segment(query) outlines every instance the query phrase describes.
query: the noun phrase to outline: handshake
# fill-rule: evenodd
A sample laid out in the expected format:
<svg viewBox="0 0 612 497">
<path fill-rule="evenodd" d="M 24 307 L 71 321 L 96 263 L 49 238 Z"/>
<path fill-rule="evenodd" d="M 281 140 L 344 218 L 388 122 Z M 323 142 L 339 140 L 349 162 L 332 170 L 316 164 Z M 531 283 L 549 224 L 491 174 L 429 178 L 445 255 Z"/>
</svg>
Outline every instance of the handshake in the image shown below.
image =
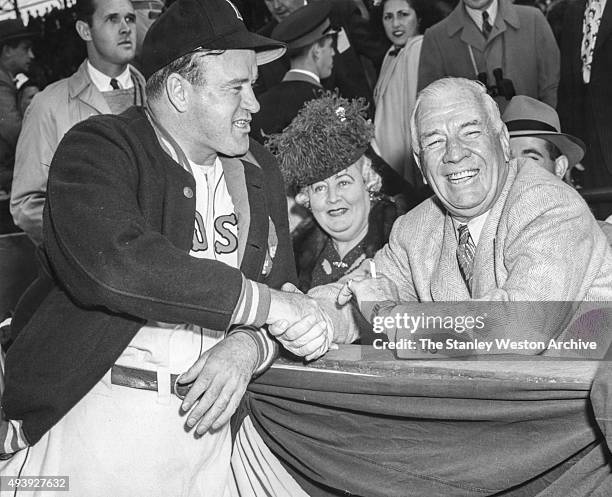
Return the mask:
<svg viewBox="0 0 612 497">
<path fill-rule="evenodd" d="M 290 352 L 307 360 L 313 360 L 325 354 L 331 348 L 334 335 L 333 325 L 328 315 L 315 300 L 299 291 L 292 283 L 285 283 L 282 287 L 282 291 L 271 290 L 271 302 L 267 321 L 269 333 L 277 339 L 282 346 Z"/>
<path fill-rule="evenodd" d="M 397 287 L 390 279 L 381 274 L 377 274 L 373 260 L 366 260 L 360 267 L 335 283 L 314 288 L 309 292 L 309 296 L 302 294 L 296 287 L 289 283 L 284 284 L 281 291 L 271 290 L 271 303 L 267 321 L 269 332 L 289 351 L 308 360 L 316 359 L 326 353 L 332 345 L 333 340 L 348 343 L 359 337 L 359 329 L 352 312 L 347 305 L 352 299 L 365 318 L 369 319 L 377 302 L 398 302 L 399 298 Z M 310 297 L 316 295 L 317 301 Z M 330 315 L 334 317 L 333 322 Z"/>
</svg>

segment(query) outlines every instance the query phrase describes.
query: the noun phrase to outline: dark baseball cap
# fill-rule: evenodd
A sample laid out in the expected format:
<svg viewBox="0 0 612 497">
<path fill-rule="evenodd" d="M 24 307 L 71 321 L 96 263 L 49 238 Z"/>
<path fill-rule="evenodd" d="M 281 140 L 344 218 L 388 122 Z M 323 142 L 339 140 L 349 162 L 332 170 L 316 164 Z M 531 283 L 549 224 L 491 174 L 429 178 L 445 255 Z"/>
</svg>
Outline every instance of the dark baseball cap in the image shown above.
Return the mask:
<svg viewBox="0 0 612 497">
<path fill-rule="evenodd" d="M 142 59 L 142 72 L 147 79 L 154 73 L 180 57 L 199 48 L 214 50 L 248 49 L 256 52 L 258 65 L 266 64 L 282 56 L 286 50 L 285 44 L 248 31 L 238 10 L 230 0 L 177 0 L 150 27 L 143 42 Z"/>
</svg>

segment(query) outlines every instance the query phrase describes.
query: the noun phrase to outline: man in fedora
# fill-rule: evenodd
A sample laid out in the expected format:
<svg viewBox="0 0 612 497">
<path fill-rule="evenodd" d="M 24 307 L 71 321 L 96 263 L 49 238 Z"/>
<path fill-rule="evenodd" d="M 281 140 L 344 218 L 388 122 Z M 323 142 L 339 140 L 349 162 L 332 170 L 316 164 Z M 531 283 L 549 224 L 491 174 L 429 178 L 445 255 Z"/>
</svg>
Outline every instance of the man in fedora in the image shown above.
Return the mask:
<svg viewBox="0 0 612 497">
<path fill-rule="evenodd" d="M 566 177 L 566 173 L 579 164 L 585 154 L 585 145 L 579 138 L 561 132 L 560 121 L 556 110 L 544 103 L 530 97 L 521 95 L 513 98 L 501 117 L 509 130 L 511 155 L 515 158 L 529 158 L 562 180 Z M 599 225 L 606 235 L 612 245 L 612 224 L 602 221 L 598 221 Z"/>
<path fill-rule="evenodd" d="M 585 144 L 578 138 L 562 132 L 558 115 L 554 108 L 529 96 L 520 95 L 513 97 L 501 117 L 509 131 L 511 154 L 516 158 L 525 157 L 531 159 L 559 178 L 563 179 L 567 171 L 577 165 L 585 155 Z"/>
<path fill-rule="evenodd" d="M 17 74 L 28 71 L 31 63 L 34 58 L 31 39 L 32 35 L 24 26 L 20 20 L 14 19 L 0 20 L 0 191 L 8 192 L 10 189 L 14 159 L 15 148 L 21 127 L 21 116 L 17 104 L 17 92 L 15 81 Z"/>
<path fill-rule="evenodd" d="M 231 0 L 177 0 L 150 28 L 143 44 L 143 74 L 146 79 L 147 107 L 132 107 L 120 115 L 95 116 L 75 125 L 60 143 L 50 168 L 44 220 L 44 249 L 53 277 L 52 288 L 8 350 L 2 420 L 8 420 L 0 432 L 15 435 L 11 460 L 0 462 L 1 475 L 69 475 L 71 492 L 80 496 L 229 496 L 231 489 L 230 469 L 231 439 L 228 422 L 253 375 L 265 370 L 274 356 L 274 344 L 263 325 L 284 321 L 308 326 L 301 334 L 281 333 L 277 340 L 290 351 L 308 359 L 318 357 L 329 348 L 332 335 L 323 311 L 308 296 L 276 290 L 288 281 L 297 282 L 288 229 L 282 179 L 273 157 L 248 137 L 251 115 L 260 110 L 252 89 L 259 66 L 284 54 L 284 44 L 249 32 Z M 0 440 L 0 448 L 12 446 Z"/>
</svg>

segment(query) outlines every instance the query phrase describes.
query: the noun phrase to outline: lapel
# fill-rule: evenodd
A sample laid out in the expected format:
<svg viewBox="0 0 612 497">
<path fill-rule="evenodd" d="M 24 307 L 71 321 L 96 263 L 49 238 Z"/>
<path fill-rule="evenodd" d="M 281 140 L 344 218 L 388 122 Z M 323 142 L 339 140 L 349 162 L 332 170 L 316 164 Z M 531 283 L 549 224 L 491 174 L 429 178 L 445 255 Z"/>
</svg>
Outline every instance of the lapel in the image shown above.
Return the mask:
<svg viewBox="0 0 612 497">
<path fill-rule="evenodd" d="M 87 69 L 87 60 L 85 60 L 74 75 L 69 78 L 68 85 L 68 90 L 70 99 L 77 99 L 86 105 L 92 108 L 99 114 L 110 114 L 111 111 L 106 101 L 90 79 Z"/>
<path fill-rule="evenodd" d="M 520 24 L 518 14 L 513 4 L 506 0 L 499 0 L 498 5 L 498 9 L 495 21 L 490 35 L 487 44 L 492 43 L 495 38 L 505 32 L 509 26 L 517 30 L 520 28 Z"/>
<path fill-rule="evenodd" d="M 482 231 L 476 250 L 474 261 L 472 288 L 472 298 L 478 298 L 487 293 L 493 288 L 498 286 L 496 267 L 498 263 L 503 265 L 503 259 L 497 262 L 496 243 L 496 238 L 503 210 L 505 206 L 509 190 L 513 183 L 517 172 L 517 161 L 511 161 L 509 167 L 508 175 L 501 193 L 499 197 L 490 211 Z"/>
<path fill-rule="evenodd" d="M 262 276 L 262 270 L 265 259 L 268 244 L 269 220 L 269 214 L 265 196 L 264 183 L 264 176 L 261 169 L 247 160 L 241 160 L 244 170 L 244 175 L 248 199 L 248 206 L 250 214 L 250 224 L 248 228 L 248 236 L 245 243 L 244 252 L 240 268 L 242 272 L 246 277 L 255 281 L 260 281 Z"/>
<path fill-rule="evenodd" d="M 462 2 L 460 2 L 454 10 L 449 14 L 447 24 L 447 31 L 450 37 L 451 37 L 461 30 L 460 38 L 463 42 L 484 53 L 485 45 L 485 40 L 482 34 L 473 21 L 467 13 Z"/>
<path fill-rule="evenodd" d="M 487 44 L 491 44 L 496 38 L 504 33 L 510 25 L 513 29 L 518 29 L 520 25 L 518 14 L 514 6 L 507 0 L 499 0 L 498 5 L 498 9 L 491 33 L 487 41 L 466 11 L 462 1 L 449 16 L 448 27 L 449 36 L 454 35 L 457 31 L 461 30 L 461 40 L 481 52 L 484 52 Z"/>
<path fill-rule="evenodd" d="M 452 219 L 447 212 L 444 219 L 444 229 L 441 248 L 437 267 L 432 274 L 431 291 L 433 301 L 456 301 L 469 300 L 470 296 L 465 281 L 461 275 L 456 255 L 458 243 Z"/>
<path fill-rule="evenodd" d="M 596 43 L 595 48 L 596 53 L 599 46 L 600 47 L 612 33 L 612 6 L 610 6 L 610 0 L 608 0 L 606 3 L 597 35 Z M 597 56 L 595 52 L 594 57 Z"/>
</svg>

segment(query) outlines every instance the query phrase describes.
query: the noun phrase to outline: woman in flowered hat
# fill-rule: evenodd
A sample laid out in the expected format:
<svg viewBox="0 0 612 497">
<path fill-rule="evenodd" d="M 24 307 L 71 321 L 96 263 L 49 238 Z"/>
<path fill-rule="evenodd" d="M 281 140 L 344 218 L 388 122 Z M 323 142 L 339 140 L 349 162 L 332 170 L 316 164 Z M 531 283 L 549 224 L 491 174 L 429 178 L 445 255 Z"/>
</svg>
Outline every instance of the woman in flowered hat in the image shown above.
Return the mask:
<svg viewBox="0 0 612 497">
<path fill-rule="evenodd" d="M 294 245 L 300 290 L 305 291 L 312 287 L 336 281 L 366 258 L 371 256 L 387 242 L 391 227 L 398 214 L 395 203 L 383 193 L 383 186 L 397 190 L 397 184 L 402 182 L 382 160 L 371 160 L 366 152 L 373 135 L 373 124 L 365 118 L 366 105 L 363 100 L 348 100 L 330 92 L 321 97 L 306 103 L 298 115 L 281 134 L 273 135 L 267 145 L 277 157 L 288 194 L 295 197 L 295 201 L 309 210 L 315 222 L 306 220 L 294 233 Z"/>
</svg>

